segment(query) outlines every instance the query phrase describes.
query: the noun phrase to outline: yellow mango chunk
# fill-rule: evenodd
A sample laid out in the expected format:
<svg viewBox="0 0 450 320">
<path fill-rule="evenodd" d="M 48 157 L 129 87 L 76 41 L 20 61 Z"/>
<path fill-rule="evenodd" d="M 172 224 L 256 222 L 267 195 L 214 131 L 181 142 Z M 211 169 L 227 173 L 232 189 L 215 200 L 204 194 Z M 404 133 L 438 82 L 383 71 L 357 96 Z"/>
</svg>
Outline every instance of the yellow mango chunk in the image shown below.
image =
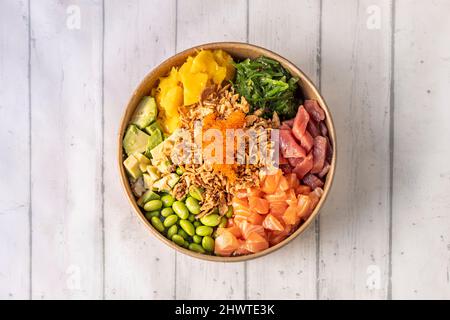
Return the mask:
<svg viewBox="0 0 450 320">
<path fill-rule="evenodd" d="M 195 103 L 199 101 L 202 92 L 205 88 L 207 84 L 208 80 L 208 75 L 205 73 L 190 73 L 182 76 L 182 80 L 184 88 L 184 105 L 190 105 Z"/>
<path fill-rule="evenodd" d="M 161 108 L 164 110 L 164 114 L 168 117 L 178 116 L 178 107 L 182 106 L 183 104 L 183 89 L 179 86 L 177 85 L 170 88 L 165 95 L 161 97 L 160 104 Z"/>
<path fill-rule="evenodd" d="M 168 133 L 170 134 L 174 132 L 179 126 L 179 115 L 176 116 L 164 119 L 163 126 L 163 130 Z"/>
</svg>

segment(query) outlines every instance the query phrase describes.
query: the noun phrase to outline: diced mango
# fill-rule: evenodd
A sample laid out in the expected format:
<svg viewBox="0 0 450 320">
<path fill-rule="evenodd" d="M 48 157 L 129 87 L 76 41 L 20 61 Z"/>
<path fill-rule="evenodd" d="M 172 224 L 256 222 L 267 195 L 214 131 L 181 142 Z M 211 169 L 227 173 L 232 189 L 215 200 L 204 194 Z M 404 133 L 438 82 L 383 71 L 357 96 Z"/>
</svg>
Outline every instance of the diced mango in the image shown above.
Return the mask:
<svg viewBox="0 0 450 320">
<path fill-rule="evenodd" d="M 208 79 L 208 75 L 205 73 L 190 73 L 182 76 L 182 80 L 184 88 L 184 105 L 190 105 L 198 102 L 200 98 L 202 92 L 205 88 L 207 84 Z"/>
<path fill-rule="evenodd" d="M 176 85 L 178 86 L 171 87 L 164 96 L 161 97 L 161 101 L 160 104 L 161 106 L 164 110 L 164 112 L 167 117 L 171 117 L 178 116 L 178 107 L 182 106 L 183 104 L 183 90 L 180 86 Z"/>
</svg>

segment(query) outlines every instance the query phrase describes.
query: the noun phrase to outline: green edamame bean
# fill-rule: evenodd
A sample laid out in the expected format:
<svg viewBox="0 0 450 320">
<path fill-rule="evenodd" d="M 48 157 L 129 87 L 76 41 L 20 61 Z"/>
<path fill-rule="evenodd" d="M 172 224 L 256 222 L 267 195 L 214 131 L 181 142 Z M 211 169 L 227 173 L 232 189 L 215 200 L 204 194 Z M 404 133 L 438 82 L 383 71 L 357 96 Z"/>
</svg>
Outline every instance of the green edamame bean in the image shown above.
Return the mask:
<svg viewBox="0 0 450 320">
<path fill-rule="evenodd" d="M 213 252 L 214 250 L 215 245 L 215 241 L 212 237 L 208 236 L 204 236 L 202 240 L 202 246 L 205 250 L 209 252 Z"/>
<path fill-rule="evenodd" d="M 194 221 L 193 224 L 196 229 L 197 227 L 202 225 L 200 221 Z"/>
<path fill-rule="evenodd" d="M 193 241 L 198 244 L 200 244 L 202 241 L 202 237 L 196 234 L 196 235 L 193 236 Z"/>
<path fill-rule="evenodd" d="M 162 202 L 164 207 L 171 207 L 173 204 L 175 200 L 173 196 L 169 194 L 162 196 L 161 199 Z"/>
<path fill-rule="evenodd" d="M 192 243 L 190 244 L 189 245 L 189 250 L 200 253 L 206 253 L 206 252 L 201 245 L 200 245 L 196 243 Z"/>
<path fill-rule="evenodd" d="M 189 195 L 195 199 L 199 201 L 203 201 L 203 192 L 204 190 L 196 186 L 192 185 L 189 189 Z"/>
<path fill-rule="evenodd" d="M 186 206 L 183 202 L 179 201 L 175 201 L 172 206 L 173 211 L 181 218 L 179 219 L 187 219 L 189 216 L 189 212 Z"/>
<path fill-rule="evenodd" d="M 155 228 L 156 229 L 160 232 L 163 232 L 165 229 L 163 224 L 159 218 L 157 217 L 152 217 L 151 219 L 151 223 Z"/>
<path fill-rule="evenodd" d="M 226 216 L 228 218 L 232 218 L 233 214 L 233 207 L 231 206 L 229 206 L 227 211 Z"/>
<path fill-rule="evenodd" d="M 172 239 L 173 235 L 177 234 L 178 230 L 178 226 L 177 225 L 173 225 L 168 229 L 167 233 L 167 237 L 170 239 Z"/>
<path fill-rule="evenodd" d="M 218 214 L 211 214 L 201 218 L 200 221 L 206 226 L 214 227 L 218 225 L 219 225 L 221 218 Z"/>
<path fill-rule="evenodd" d="M 187 208 L 191 213 L 195 215 L 200 213 L 200 206 L 197 200 L 190 196 L 186 198 L 185 204 Z"/>
<path fill-rule="evenodd" d="M 161 210 L 161 214 L 163 217 L 167 217 L 173 214 L 174 214 L 174 212 L 172 208 L 164 208 Z"/>
<path fill-rule="evenodd" d="M 196 234 L 200 236 L 210 236 L 213 232 L 213 228 L 208 226 L 200 226 L 196 228 Z"/>
<path fill-rule="evenodd" d="M 190 214 L 188 218 L 188 219 L 190 222 L 194 222 L 195 220 L 195 215 L 191 214 Z"/>
<path fill-rule="evenodd" d="M 184 248 L 188 249 L 189 247 L 189 242 L 187 241 L 185 241 L 183 245 Z"/>
<path fill-rule="evenodd" d="M 176 174 L 181 176 L 184 172 L 184 169 L 180 167 L 177 167 L 176 172 Z"/>
<path fill-rule="evenodd" d="M 152 200 L 148 202 L 144 205 L 144 210 L 147 211 L 152 211 L 159 210 L 161 209 L 163 204 L 161 200 Z"/>
<path fill-rule="evenodd" d="M 195 229 L 192 223 L 188 220 L 181 220 L 179 224 L 180 224 L 181 228 L 190 236 L 193 236 L 195 233 Z"/>
<path fill-rule="evenodd" d="M 174 214 L 173 214 L 169 216 L 164 220 L 164 226 L 168 228 L 174 225 L 175 225 L 178 220 L 178 216 Z"/>
<path fill-rule="evenodd" d="M 228 221 L 226 217 L 222 217 L 218 226 L 218 227 L 225 228 L 227 224 L 227 220 Z"/>
<path fill-rule="evenodd" d="M 150 211 L 152 212 L 147 212 L 145 213 L 145 217 L 149 220 L 153 217 L 159 217 L 160 213 L 159 211 Z"/>
<path fill-rule="evenodd" d="M 184 230 L 180 228 L 178 231 L 178 235 L 182 236 L 185 240 L 188 240 L 189 236 Z"/>
<path fill-rule="evenodd" d="M 177 244 L 177 245 L 182 246 L 184 245 L 185 241 L 183 237 L 177 234 L 176 234 L 172 236 L 172 241 Z"/>
</svg>

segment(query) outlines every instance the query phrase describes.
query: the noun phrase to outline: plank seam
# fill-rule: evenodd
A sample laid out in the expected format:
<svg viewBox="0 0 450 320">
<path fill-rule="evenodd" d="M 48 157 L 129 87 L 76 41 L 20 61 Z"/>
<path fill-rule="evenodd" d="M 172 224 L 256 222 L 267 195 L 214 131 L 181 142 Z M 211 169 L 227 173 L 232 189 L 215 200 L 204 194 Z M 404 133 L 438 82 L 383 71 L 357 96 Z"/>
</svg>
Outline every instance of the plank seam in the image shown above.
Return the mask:
<svg viewBox="0 0 450 320">
<path fill-rule="evenodd" d="M 178 37 L 178 0 L 175 0 L 175 16 L 174 23 L 175 27 L 174 34 L 175 32 L 174 39 L 174 48 L 175 54 L 177 53 Z M 177 298 L 177 253 L 175 250 L 174 257 L 174 289 L 173 297 L 175 301 Z"/>
<path fill-rule="evenodd" d="M 395 23 L 395 0 L 391 0 L 391 37 L 390 41 L 391 49 L 390 66 L 391 64 L 390 85 L 390 106 L 389 141 L 390 158 L 389 187 L 389 232 L 388 239 L 389 243 L 388 266 L 388 286 L 387 299 L 392 301 L 392 232 L 393 210 L 393 176 L 394 168 L 393 170 L 394 156 L 394 130 L 395 92 Z"/>
<path fill-rule="evenodd" d="M 324 1 L 320 0 L 319 5 L 319 16 L 318 45 L 316 59 L 316 74 L 319 91 L 321 91 L 321 74 L 322 70 L 321 66 L 322 62 L 321 56 L 322 46 L 322 7 Z M 320 300 L 320 215 L 318 215 L 315 223 L 316 243 L 316 300 Z"/>
<path fill-rule="evenodd" d="M 29 177 L 28 181 L 29 185 L 29 205 L 28 212 L 29 234 L 29 299 L 32 300 L 32 294 L 33 290 L 32 285 L 32 258 L 33 254 L 32 239 L 32 178 L 32 124 L 31 97 L 31 11 L 30 0 L 28 0 L 28 65 L 28 71 L 27 69 L 28 77 L 28 126 L 29 132 L 28 137 L 29 159 Z"/>
<path fill-rule="evenodd" d="M 105 134 L 104 130 L 105 128 L 104 105 L 104 77 L 105 45 L 105 1 L 103 0 L 102 3 L 102 44 L 101 48 L 102 62 L 101 71 L 102 75 L 101 104 L 101 169 L 101 213 L 102 243 L 102 299 L 105 300 L 106 294 L 106 269 L 105 234 L 105 222 L 104 199 L 105 190 L 104 177 L 104 152 L 105 148 L 104 139 Z"/>
</svg>

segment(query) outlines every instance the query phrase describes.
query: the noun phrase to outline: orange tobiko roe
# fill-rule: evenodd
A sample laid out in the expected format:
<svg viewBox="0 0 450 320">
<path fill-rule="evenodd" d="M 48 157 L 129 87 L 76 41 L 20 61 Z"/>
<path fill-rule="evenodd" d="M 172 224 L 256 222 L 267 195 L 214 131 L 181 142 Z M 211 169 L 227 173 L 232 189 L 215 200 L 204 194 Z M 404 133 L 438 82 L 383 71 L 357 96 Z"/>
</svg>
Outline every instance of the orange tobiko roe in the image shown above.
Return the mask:
<svg viewBox="0 0 450 320">
<path fill-rule="evenodd" d="M 226 129 L 240 129 L 244 127 L 245 123 L 245 113 L 241 111 L 237 110 L 232 112 L 226 119 L 218 119 L 215 112 L 209 114 L 204 117 L 203 122 L 203 133 L 209 129 L 215 129 L 220 130 L 222 135 L 223 141 L 223 159 L 222 163 L 213 163 L 213 169 L 216 173 L 220 173 L 227 177 L 230 182 L 235 182 L 237 177 L 237 164 L 226 164 L 226 147 L 225 143 L 226 139 Z M 213 141 L 207 143 L 203 143 L 203 147 L 207 147 L 206 146 Z M 236 145 L 234 145 L 234 151 L 236 151 Z"/>
</svg>

